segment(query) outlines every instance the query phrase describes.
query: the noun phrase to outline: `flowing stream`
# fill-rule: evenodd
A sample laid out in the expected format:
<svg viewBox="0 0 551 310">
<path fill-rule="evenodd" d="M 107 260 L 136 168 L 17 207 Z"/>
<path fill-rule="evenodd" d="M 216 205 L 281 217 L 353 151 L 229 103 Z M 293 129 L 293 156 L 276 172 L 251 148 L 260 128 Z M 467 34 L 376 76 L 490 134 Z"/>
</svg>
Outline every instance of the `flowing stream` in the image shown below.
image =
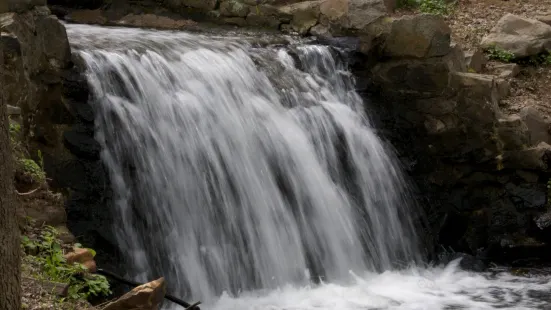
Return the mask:
<svg viewBox="0 0 551 310">
<path fill-rule="evenodd" d="M 203 301 L 205 309 L 321 309 L 544 309 L 546 303 L 543 292 L 551 288 L 545 277 L 514 277 L 505 272 L 477 274 L 460 271 L 455 262 L 445 267 L 421 268 L 415 227 L 416 209 L 408 194 L 409 190 L 390 148 L 384 144 L 371 127 L 363 102 L 354 89 L 354 80 L 347 68 L 346 56 L 335 49 L 287 37 L 273 37 L 251 33 L 198 34 L 76 25 L 66 25 L 73 49 L 81 55 L 88 67 L 87 74 L 94 96 L 97 138 L 103 147 L 102 158 L 108 168 L 115 196 L 116 231 L 120 246 L 130 259 L 130 276 L 143 282 L 161 274 L 167 278 L 170 292 L 185 299 Z"/>
</svg>

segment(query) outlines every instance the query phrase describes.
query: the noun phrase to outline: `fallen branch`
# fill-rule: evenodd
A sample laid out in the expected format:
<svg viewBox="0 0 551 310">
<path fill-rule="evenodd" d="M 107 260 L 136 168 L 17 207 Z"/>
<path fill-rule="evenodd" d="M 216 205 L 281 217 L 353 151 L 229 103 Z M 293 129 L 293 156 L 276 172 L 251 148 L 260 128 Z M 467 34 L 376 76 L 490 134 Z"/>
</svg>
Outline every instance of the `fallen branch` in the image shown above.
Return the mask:
<svg viewBox="0 0 551 310">
<path fill-rule="evenodd" d="M 201 309 L 197 306 L 201 304 L 201 302 L 197 302 L 192 304 L 186 302 L 180 299 L 169 294 L 165 294 L 164 298 L 177 304 L 183 307 L 187 310 L 199 310 Z M 103 269 L 99 269 L 98 268 L 97 273 L 111 278 L 119 282 L 132 286 L 137 286 L 142 285 L 142 284 L 132 281 L 123 278 L 109 271 L 107 271 Z"/>
<path fill-rule="evenodd" d="M 42 188 L 42 186 L 39 186 L 39 187 L 35 189 L 28 192 L 22 193 L 21 193 L 16 190 L 15 191 L 18 195 L 23 196 L 32 194 Z"/>
</svg>

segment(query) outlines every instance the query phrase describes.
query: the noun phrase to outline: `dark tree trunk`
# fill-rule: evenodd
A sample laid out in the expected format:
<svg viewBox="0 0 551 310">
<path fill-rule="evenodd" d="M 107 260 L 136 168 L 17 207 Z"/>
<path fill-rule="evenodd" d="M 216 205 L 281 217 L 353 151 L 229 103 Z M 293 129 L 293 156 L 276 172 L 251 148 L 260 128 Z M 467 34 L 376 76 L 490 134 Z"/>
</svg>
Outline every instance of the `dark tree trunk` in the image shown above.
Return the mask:
<svg viewBox="0 0 551 310">
<path fill-rule="evenodd" d="M 21 305 L 20 296 L 20 253 L 19 242 L 20 234 L 17 219 L 16 207 L 13 186 L 13 168 L 9 132 L 9 121 L 7 113 L 7 104 L 3 86 L 5 85 L 6 71 L 2 40 L 0 40 L 0 310 L 19 310 Z"/>
</svg>

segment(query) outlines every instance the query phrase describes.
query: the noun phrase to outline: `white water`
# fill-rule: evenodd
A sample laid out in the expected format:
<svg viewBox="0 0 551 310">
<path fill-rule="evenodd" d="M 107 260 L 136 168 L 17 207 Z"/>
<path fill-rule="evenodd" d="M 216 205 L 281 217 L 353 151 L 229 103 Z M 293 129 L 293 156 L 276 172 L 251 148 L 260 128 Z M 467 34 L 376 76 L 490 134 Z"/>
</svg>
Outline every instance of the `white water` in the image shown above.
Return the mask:
<svg viewBox="0 0 551 310">
<path fill-rule="evenodd" d="M 396 263 L 418 261 L 417 241 L 405 184 L 391 154 L 371 129 L 345 63 L 339 62 L 327 47 L 302 45 L 297 41 L 290 48 L 274 47 L 255 48 L 249 43 L 259 39 L 252 36 L 222 36 L 68 25 L 69 39 L 87 62 L 89 80 L 95 94 L 98 139 L 104 148 L 102 157 L 109 169 L 116 196 L 119 244 L 131 260 L 134 277 L 143 281 L 159 275 L 167 276 L 171 292 L 187 299 L 201 299 L 211 309 L 483 309 L 501 306 L 508 309 L 532 309 L 541 305 L 528 295 L 528 289 L 544 289 L 525 279 L 501 275 L 488 280 L 484 276 L 457 271 L 453 265 L 444 270 L 415 268 L 392 272 Z M 312 285 L 310 280 L 320 278 L 324 283 Z"/>
<path fill-rule="evenodd" d="M 367 310 L 416 310 L 493 309 L 525 310 L 532 309 L 551 309 L 551 283 L 548 276 L 517 277 L 505 272 L 494 274 L 487 273 L 483 274 L 462 271 L 457 268 L 458 260 L 443 268 L 415 268 L 399 271 L 389 271 L 379 274 L 371 272 L 355 278 L 355 283 L 348 286 L 332 284 L 300 288 L 288 286 L 262 294 L 244 294 L 237 299 L 225 295 L 214 305 L 213 309 L 240 310 L 244 309 L 255 310 Z"/>
</svg>

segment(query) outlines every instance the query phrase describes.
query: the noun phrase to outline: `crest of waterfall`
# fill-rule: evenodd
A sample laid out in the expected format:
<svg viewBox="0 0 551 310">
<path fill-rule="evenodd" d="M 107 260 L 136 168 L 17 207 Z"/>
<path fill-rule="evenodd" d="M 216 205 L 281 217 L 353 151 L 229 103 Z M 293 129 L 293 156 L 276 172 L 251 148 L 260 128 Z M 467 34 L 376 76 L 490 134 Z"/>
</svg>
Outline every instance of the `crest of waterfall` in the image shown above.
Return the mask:
<svg viewBox="0 0 551 310">
<path fill-rule="evenodd" d="M 395 262 L 417 260 L 417 240 L 412 222 L 406 184 L 391 152 L 375 133 L 364 111 L 364 104 L 354 89 L 354 80 L 347 68 L 346 60 L 329 47 L 292 42 L 289 46 L 255 47 L 250 38 L 221 37 L 196 34 L 68 25 L 70 40 L 87 64 L 87 74 L 94 96 L 97 137 L 103 148 L 102 158 L 108 168 L 115 196 L 116 229 L 120 246 L 132 262 L 134 276 L 145 281 L 153 275 L 166 276 L 175 295 L 207 300 L 224 292 L 237 293 L 248 290 L 276 288 L 289 283 L 303 284 L 316 279 L 333 282 L 348 281 L 352 273 L 390 269 Z"/>
</svg>

